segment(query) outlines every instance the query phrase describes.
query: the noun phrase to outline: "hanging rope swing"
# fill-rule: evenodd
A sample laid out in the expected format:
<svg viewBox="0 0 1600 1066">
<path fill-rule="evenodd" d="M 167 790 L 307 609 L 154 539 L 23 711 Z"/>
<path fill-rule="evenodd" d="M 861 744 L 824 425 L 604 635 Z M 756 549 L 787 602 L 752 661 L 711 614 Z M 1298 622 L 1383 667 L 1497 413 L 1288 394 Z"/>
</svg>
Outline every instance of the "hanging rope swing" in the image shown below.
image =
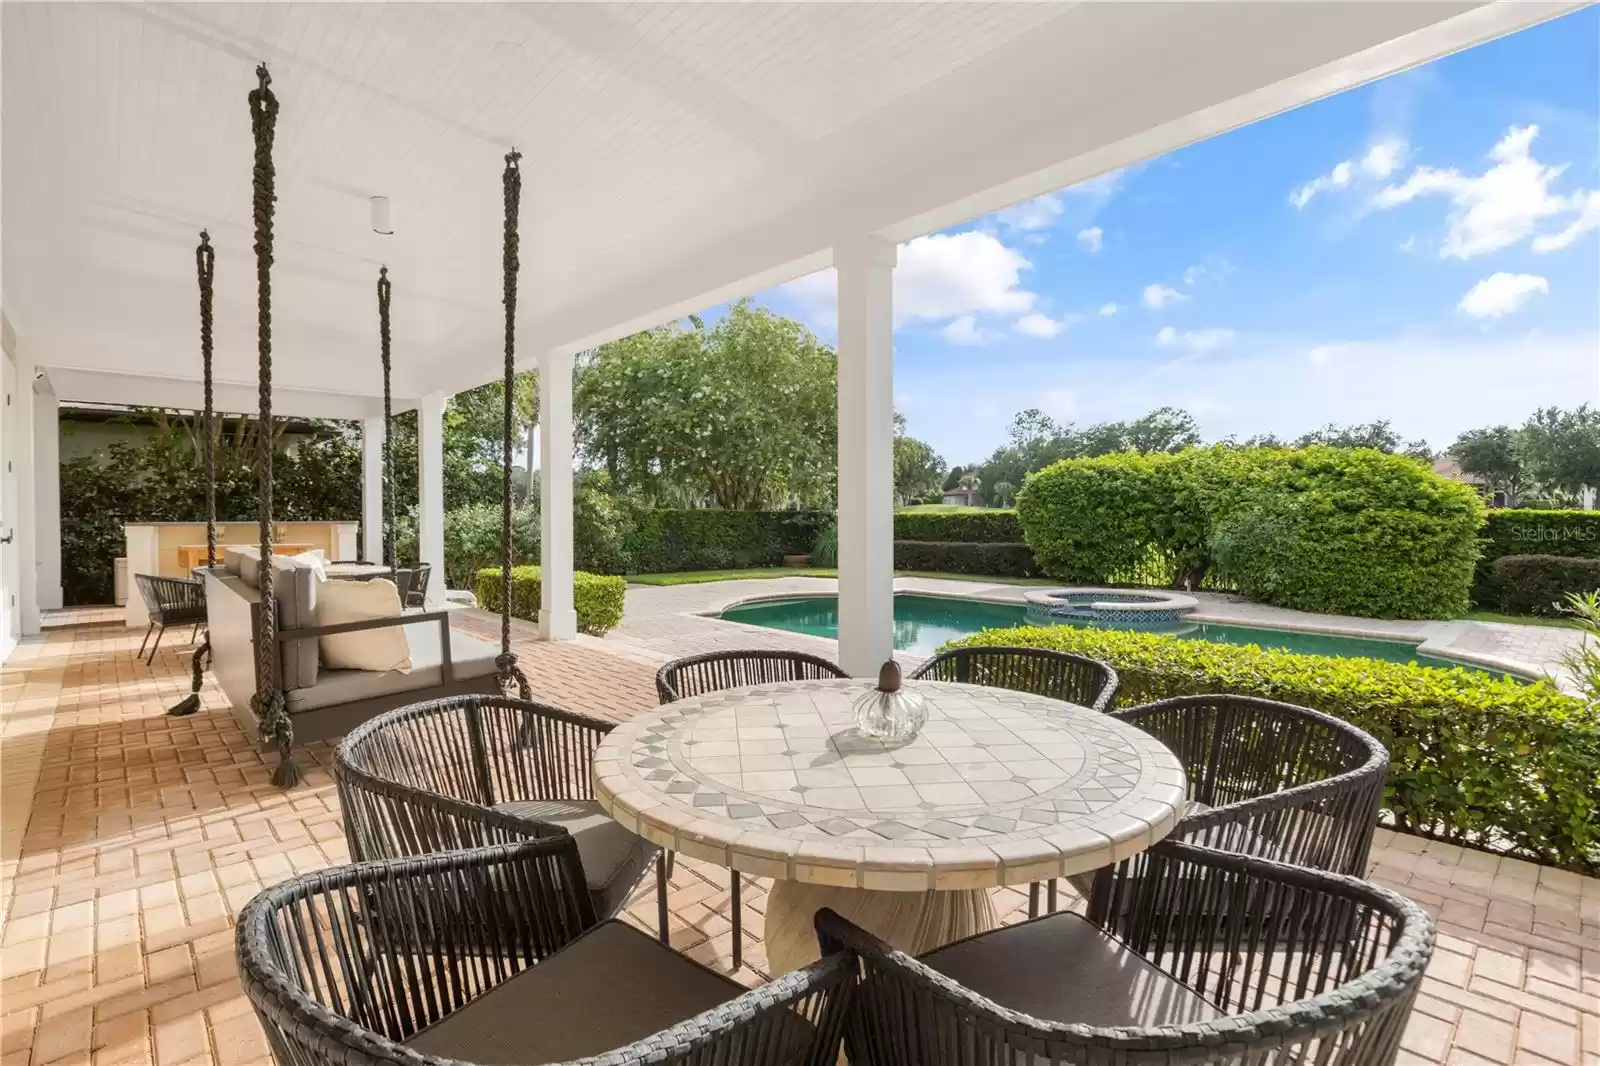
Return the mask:
<svg viewBox="0 0 1600 1066">
<path fill-rule="evenodd" d="M 301 781 L 301 773 L 292 756 L 293 728 L 278 681 L 279 657 L 274 589 L 273 449 L 272 418 L 271 291 L 275 173 L 272 155 L 279 104 L 270 87 L 271 79 L 265 64 L 257 66 L 258 87 L 248 94 L 254 144 L 253 189 L 254 245 L 258 291 L 258 319 L 259 429 L 256 467 L 259 484 L 259 590 L 262 607 L 259 640 L 256 648 L 258 688 L 251 705 L 264 740 L 277 746 L 280 759 L 271 781 L 284 789 Z"/>
<path fill-rule="evenodd" d="M 382 446 L 382 482 L 383 528 L 379 548 L 379 559 L 390 567 L 392 573 L 398 568 L 395 528 L 395 494 L 393 480 L 392 444 L 391 351 L 390 314 L 391 284 L 387 278 L 387 266 L 381 266 L 377 286 L 383 397 L 384 434 Z"/>
<path fill-rule="evenodd" d="M 207 546 L 207 567 L 216 566 L 216 488 L 214 442 L 214 405 L 212 366 L 213 344 L 213 304 L 215 255 L 207 231 L 202 230 L 195 254 L 200 302 L 200 329 L 203 381 L 202 454 L 206 480 Z M 170 716 L 187 716 L 198 712 L 201 705 L 199 694 L 203 685 L 203 673 L 210 660 L 210 626 L 191 657 L 191 693 L 167 711 Z"/>
<path fill-rule="evenodd" d="M 505 156 L 505 168 L 502 175 L 505 213 L 503 251 L 503 299 L 505 314 L 502 475 L 501 570 L 501 652 L 496 661 L 501 688 L 509 694 L 514 683 L 518 699 L 531 700 L 531 687 L 511 648 L 512 554 L 512 446 L 515 376 L 515 320 L 519 263 L 519 218 L 521 189 L 520 154 L 514 149 Z"/>
</svg>

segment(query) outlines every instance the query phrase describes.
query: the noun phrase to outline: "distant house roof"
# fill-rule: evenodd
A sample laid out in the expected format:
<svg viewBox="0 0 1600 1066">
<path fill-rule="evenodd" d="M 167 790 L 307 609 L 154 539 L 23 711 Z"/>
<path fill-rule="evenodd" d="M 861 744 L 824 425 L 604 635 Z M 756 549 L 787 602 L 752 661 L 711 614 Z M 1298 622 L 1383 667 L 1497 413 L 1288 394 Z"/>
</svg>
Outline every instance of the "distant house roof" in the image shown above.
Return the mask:
<svg viewBox="0 0 1600 1066">
<path fill-rule="evenodd" d="M 1448 479 L 1472 485 L 1483 485 L 1482 480 L 1477 476 L 1463 472 L 1458 462 L 1446 455 L 1435 459 L 1432 464 L 1432 468 L 1435 473 Z"/>
</svg>

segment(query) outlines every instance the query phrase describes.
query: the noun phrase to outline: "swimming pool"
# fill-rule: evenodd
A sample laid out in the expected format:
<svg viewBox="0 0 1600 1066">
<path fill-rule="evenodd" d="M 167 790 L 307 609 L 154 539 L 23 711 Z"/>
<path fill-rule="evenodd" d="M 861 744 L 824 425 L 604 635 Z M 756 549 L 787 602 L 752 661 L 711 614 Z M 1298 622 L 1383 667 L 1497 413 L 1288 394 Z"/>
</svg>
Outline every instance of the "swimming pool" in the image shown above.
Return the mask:
<svg viewBox="0 0 1600 1066">
<path fill-rule="evenodd" d="M 930 656 L 946 642 L 986 629 L 1040 624 L 1029 619 L 1025 605 L 918 595 L 904 593 L 895 595 L 894 640 L 896 649 Z M 1342 658 L 1366 658 L 1444 668 L 1481 669 L 1471 664 L 1417 653 L 1414 643 L 1203 622 L 1181 624 L 1170 635 L 1224 644 L 1245 645 Z M 833 595 L 762 600 L 739 604 L 721 611 L 720 617 L 732 621 L 837 639 L 838 623 L 837 599 Z"/>
</svg>

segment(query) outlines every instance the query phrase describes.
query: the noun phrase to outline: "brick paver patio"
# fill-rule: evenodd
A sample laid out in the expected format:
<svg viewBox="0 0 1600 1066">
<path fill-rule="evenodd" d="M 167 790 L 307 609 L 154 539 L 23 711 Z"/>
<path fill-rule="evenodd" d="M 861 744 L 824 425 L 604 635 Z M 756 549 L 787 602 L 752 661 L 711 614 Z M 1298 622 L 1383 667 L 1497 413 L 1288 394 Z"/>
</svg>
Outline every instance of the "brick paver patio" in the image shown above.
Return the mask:
<svg viewBox="0 0 1600 1066">
<path fill-rule="evenodd" d="M 268 1049 L 236 981 L 232 916 L 262 886 L 347 859 L 326 746 L 302 752 L 307 783 L 286 794 L 269 785 L 270 765 L 235 724 L 218 690 L 207 688 L 202 714 L 170 719 L 162 711 L 187 690 L 187 648 L 165 648 L 151 668 L 134 660 L 139 635 L 113 623 L 52 629 L 17 649 L 0 678 L 0 1066 L 266 1063 Z M 1440 919 L 1440 945 L 1405 1042 L 1404 1063 L 1600 1064 L 1600 881 L 1380 831 L 1372 876 L 1427 906 Z M 519 650 L 539 698 L 620 718 L 654 705 L 653 662 L 664 656 L 663 619 L 642 617 L 631 640 L 535 644 L 528 625 L 517 623 Z M 726 872 L 680 860 L 669 897 L 675 945 L 706 964 L 727 969 L 731 951 Z M 766 885 L 753 879 L 746 885 L 746 965 L 736 976 L 750 984 L 766 979 L 761 934 Z M 1026 911 L 1023 893 L 1006 889 L 996 895 L 1003 920 L 1014 920 Z M 645 886 L 630 909 L 642 926 L 654 927 L 653 886 Z M 493 638 L 499 628 L 486 616 L 463 612 L 457 625 Z"/>
</svg>

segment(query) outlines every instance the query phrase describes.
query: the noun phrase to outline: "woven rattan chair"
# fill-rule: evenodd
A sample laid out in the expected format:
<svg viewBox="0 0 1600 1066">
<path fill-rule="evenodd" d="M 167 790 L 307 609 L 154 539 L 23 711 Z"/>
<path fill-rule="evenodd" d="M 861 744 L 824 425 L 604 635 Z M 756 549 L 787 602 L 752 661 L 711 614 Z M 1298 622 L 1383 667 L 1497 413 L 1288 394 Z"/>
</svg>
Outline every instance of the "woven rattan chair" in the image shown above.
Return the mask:
<svg viewBox="0 0 1600 1066">
<path fill-rule="evenodd" d="M 1072 703 L 1103 713 L 1112 710 L 1121 680 L 1109 663 L 1072 653 L 1025 647 L 977 647 L 954 648 L 930 659 L 912 674 L 911 679 L 964 683 L 1021 691 Z M 1039 915 L 1040 883 L 1030 884 L 1029 901 L 1030 918 Z M 1056 910 L 1057 886 L 1053 879 L 1048 882 L 1049 911 Z"/>
<path fill-rule="evenodd" d="M 166 628 L 192 623 L 191 644 L 197 636 L 200 626 L 205 623 L 207 616 L 204 584 L 196 579 L 180 579 L 141 574 L 135 574 L 135 580 L 149 616 L 150 622 L 138 654 L 142 659 L 152 631 L 156 633 L 155 643 L 150 648 L 146 664 L 152 663 Z"/>
<path fill-rule="evenodd" d="M 913 960 L 825 909 L 815 919 L 825 952 L 854 949 L 865 965 L 845 1039 L 850 1066 L 975 1066 L 1088 1063 L 1201 1064 L 1316 1063 L 1320 1066 L 1384 1066 L 1393 1062 L 1434 944 L 1434 924 L 1421 908 L 1390 891 L 1350 878 L 1164 840 L 1117 872 L 1134 899 L 1112 922 L 1094 923 L 1071 913 L 1056 914 L 960 941 Z"/>
<path fill-rule="evenodd" d="M 1199 695 L 1174 698 L 1113 712 L 1114 716 L 1157 737 L 1181 759 L 1188 781 L 1190 809 L 1170 836 L 1195 844 L 1353 876 L 1364 876 L 1389 763 L 1388 750 L 1370 734 L 1337 718 L 1309 709 L 1259 698 L 1227 695 Z M 1089 898 L 1091 913 L 1112 906 L 1109 869 L 1072 878 L 1073 887 Z"/>
<path fill-rule="evenodd" d="M 380 715 L 352 729 L 335 751 L 334 770 L 352 856 L 357 859 L 393 859 L 569 834 L 575 838 L 595 913 L 607 918 L 619 911 L 653 858 L 658 860 L 658 914 L 663 942 L 666 938 L 665 874 L 659 849 L 608 817 L 594 800 L 590 772 L 593 751 L 614 723 L 540 704 L 490 695 L 466 695 L 410 705 Z"/>
<path fill-rule="evenodd" d="M 408 568 L 403 568 L 401 572 L 409 574 L 402 588 L 402 602 L 405 607 L 422 607 L 426 605 L 426 594 L 431 574 L 431 564 L 423 562 Z"/>
<path fill-rule="evenodd" d="M 701 654 L 672 661 L 661 667 L 656 674 L 656 686 L 660 703 L 664 705 L 682 699 L 727 689 L 783 682 L 848 677 L 846 673 L 834 663 L 820 657 L 798 652 L 757 650 L 741 650 Z M 742 963 L 742 876 L 734 869 L 730 874 L 733 966 L 736 970 Z"/>
<path fill-rule="evenodd" d="M 247 905 L 236 927 L 240 975 L 277 1062 L 285 1066 L 363 1066 L 557 1063 L 580 1059 L 588 1066 L 818 1066 L 835 1063 L 857 972 L 854 958 L 838 954 L 752 991 L 676 953 L 620 920 L 595 925 L 575 841 L 565 836 L 448 855 L 350 866 L 308 874 L 263 892 Z"/>
</svg>

